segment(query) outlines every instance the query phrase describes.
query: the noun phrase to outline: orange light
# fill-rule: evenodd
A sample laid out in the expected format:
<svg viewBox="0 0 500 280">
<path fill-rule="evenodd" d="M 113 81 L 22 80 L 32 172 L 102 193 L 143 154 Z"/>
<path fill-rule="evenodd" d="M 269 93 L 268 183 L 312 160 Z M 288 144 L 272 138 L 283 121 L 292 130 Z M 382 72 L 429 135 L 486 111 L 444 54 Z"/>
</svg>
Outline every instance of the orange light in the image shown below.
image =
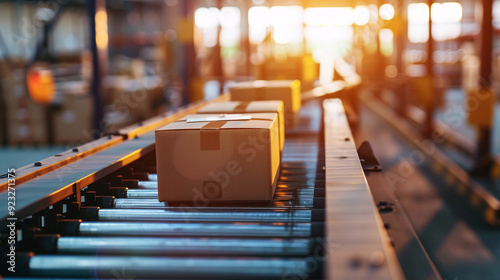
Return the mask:
<svg viewBox="0 0 500 280">
<path fill-rule="evenodd" d="M 50 70 L 42 69 L 30 69 L 27 73 L 27 86 L 30 96 L 35 102 L 42 103 L 48 103 L 52 102 L 55 96 L 55 85 L 52 73 Z"/>
<path fill-rule="evenodd" d="M 99 49 L 102 49 L 107 47 L 108 43 L 108 33 L 107 16 L 106 12 L 103 10 L 101 10 L 96 12 L 95 18 L 96 44 Z"/>
<path fill-rule="evenodd" d="M 379 34 L 380 46 L 380 50 L 383 55 L 389 57 L 391 56 L 394 50 L 394 45 L 393 41 L 394 35 L 392 31 L 392 30 L 385 28 L 381 30 L 380 30 Z"/>
</svg>

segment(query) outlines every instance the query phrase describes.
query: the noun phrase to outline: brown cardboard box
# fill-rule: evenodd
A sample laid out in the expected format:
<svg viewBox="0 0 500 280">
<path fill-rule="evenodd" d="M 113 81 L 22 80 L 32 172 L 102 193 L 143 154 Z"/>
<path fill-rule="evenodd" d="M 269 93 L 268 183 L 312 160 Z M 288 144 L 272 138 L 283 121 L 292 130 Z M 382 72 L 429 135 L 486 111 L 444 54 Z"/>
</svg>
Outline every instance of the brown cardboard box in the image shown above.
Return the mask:
<svg viewBox="0 0 500 280">
<path fill-rule="evenodd" d="M 483 88 L 474 90 L 470 90 L 467 94 L 467 104 L 473 104 L 473 106 L 470 106 L 468 112 L 467 120 L 469 124 L 482 128 L 490 128 L 493 124 L 495 112 L 496 100 L 496 95 L 492 88 L 487 89 Z"/>
<path fill-rule="evenodd" d="M 56 144 L 75 145 L 86 143 L 92 140 L 92 101 L 90 95 L 85 92 L 76 92 L 72 93 L 63 93 L 61 108 L 54 115 L 53 123 L 54 127 L 54 141 Z"/>
<path fill-rule="evenodd" d="M 154 77 L 150 77 L 142 79 L 125 79 L 119 76 L 115 76 L 105 80 L 106 94 L 106 102 L 113 111 L 119 110 L 121 114 L 126 113 L 136 122 L 156 116 L 158 113 L 155 109 L 156 102 L 162 98 L 163 92 L 163 88 L 161 84 L 161 79 Z"/>
<path fill-rule="evenodd" d="M 1 97 L 5 107 L 5 114 L 6 126 L 5 131 L 8 145 L 46 145 L 48 139 L 46 121 L 46 106 L 35 102 L 30 97 L 26 88 L 25 71 L 21 69 L 15 69 L 1 81 Z"/>
<path fill-rule="evenodd" d="M 44 138 L 40 138 L 40 134 L 43 133 L 42 129 L 38 126 L 34 126 L 32 123 L 15 120 L 9 119 L 11 120 L 7 120 L 7 125 L 8 129 L 7 134 L 8 140 L 8 144 L 12 146 L 20 145 L 24 146 L 39 145 L 44 145 L 47 143 Z M 41 135 L 44 136 L 44 134 Z"/>
<path fill-rule="evenodd" d="M 6 116 L 8 131 L 7 136 L 9 145 L 46 145 L 48 139 L 47 135 L 46 116 L 46 110 L 45 106 L 34 102 L 28 97 L 21 96 L 23 97 L 14 97 L 7 102 L 6 106 L 7 118 Z"/>
<path fill-rule="evenodd" d="M 156 131 L 156 154 L 158 173 L 158 189 L 159 201 L 182 201 L 192 203 L 197 206 L 205 205 L 213 201 L 268 201 L 272 199 L 275 190 L 279 172 L 280 159 L 279 144 L 279 134 L 277 122 L 277 113 L 254 113 L 221 116 L 217 114 L 209 114 L 189 115 Z"/>
<path fill-rule="evenodd" d="M 198 114 L 225 114 L 230 113 L 234 114 L 243 113 L 278 113 L 278 128 L 280 132 L 280 151 L 282 152 L 284 147 L 285 135 L 285 125 L 284 106 L 282 101 L 278 100 L 273 100 L 271 101 L 250 101 L 252 102 L 235 101 L 217 102 L 211 103 L 199 110 Z"/>
<path fill-rule="evenodd" d="M 258 81 L 245 82 L 241 82 L 230 88 L 231 100 L 234 101 L 245 101 L 268 100 L 282 100 L 284 103 L 284 108 L 285 114 L 296 114 L 300 109 L 301 104 L 300 87 L 300 80 L 294 80 L 272 81 L 256 80 Z"/>
</svg>

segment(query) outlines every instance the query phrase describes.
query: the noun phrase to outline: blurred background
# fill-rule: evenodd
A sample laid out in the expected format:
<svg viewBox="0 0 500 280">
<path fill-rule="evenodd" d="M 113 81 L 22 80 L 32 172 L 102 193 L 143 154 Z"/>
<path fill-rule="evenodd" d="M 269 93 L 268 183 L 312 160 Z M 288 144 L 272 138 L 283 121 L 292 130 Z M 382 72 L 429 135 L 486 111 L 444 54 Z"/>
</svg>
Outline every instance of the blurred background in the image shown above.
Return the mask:
<svg viewBox="0 0 500 280">
<path fill-rule="evenodd" d="M 384 170 L 384 178 L 399 200 L 422 244 L 427 258 L 432 260 L 443 279 L 499 279 L 500 237 L 497 227 L 500 220 L 500 117 L 497 99 L 500 89 L 500 1 L 494 0 L 334 0 L 126 0 L 51 0 L 43 1 L 0 1 L 0 169 L 17 168 L 107 135 L 116 134 L 119 129 L 202 100 L 211 100 L 224 93 L 233 83 L 252 80 L 301 80 L 303 100 L 342 96 L 358 145 L 364 140 L 369 140 Z M 405 271 L 407 275 L 418 269 L 410 262 Z M 412 247 L 399 255 L 402 263 Z"/>
<path fill-rule="evenodd" d="M 101 135 L 113 133 L 118 129 L 192 102 L 211 99 L 224 92 L 233 82 L 257 79 L 301 79 L 303 92 L 339 79 L 353 84 L 360 82 L 374 90 L 383 100 L 401 103 L 400 111 L 424 122 L 426 118 L 446 123 L 447 116 L 440 113 L 445 106 L 453 106 L 467 116 L 466 93 L 484 87 L 493 90 L 495 97 L 499 86 L 499 50 L 496 46 L 496 35 L 500 27 L 500 1 L 402 1 L 388 0 L 356 1 L 228 0 L 102 1 L 55 0 L 51 1 L 0 1 L 0 91 L 0 136 L 2 154 L 10 159 L 7 164 L 21 165 L 26 163 L 23 158 L 10 156 L 22 150 L 47 156 L 65 148 L 87 142 Z M 473 153 L 476 138 L 474 122 L 470 125 L 465 121 L 449 131 L 455 132 L 467 151 Z M 480 137 L 481 141 L 492 142 L 497 138 L 492 134 Z M 491 24 L 485 29 L 484 24 L 485 16 L 490 18 Z M 417 104 L 417 110 L 407 109 L 406 104 Z M 500 145 L 493 145 L 493 152 L 500 153 Z M 425 129 L 429 134 L 431 122 L 427 122 Z M 493 130 L 495 126 L 492 120 L 487 126 Z M 389 89 L 395 94 L 384 94 Z"/>
</svg>

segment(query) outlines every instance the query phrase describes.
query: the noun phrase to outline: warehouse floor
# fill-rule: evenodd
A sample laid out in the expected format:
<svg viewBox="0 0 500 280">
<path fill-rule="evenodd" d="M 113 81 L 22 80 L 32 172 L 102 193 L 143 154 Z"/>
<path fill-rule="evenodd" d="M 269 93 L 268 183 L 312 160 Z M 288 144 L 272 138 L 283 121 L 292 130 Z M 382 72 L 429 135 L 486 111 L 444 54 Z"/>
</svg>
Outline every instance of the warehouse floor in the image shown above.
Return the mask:
<svg viewBox="0 0 500 280">
<path fill-rule="evenodd" d="M 493 228 L 480 221 L 465 204 L 462 200 L 448 191 L 443 178 L 435 175 L 430 167 L 411 156 L 413 149 L 391 126 L 383 121 L 373 113 L 363 108 L 361 112 L 360 127 L 356 137 L 358 145 L 363 140 L 368 140 L 372 145 L 373 149 L 381 164 L 387 182 L 393 189 L 424 247 L 441 275 L 447 280 L 460 279 L 497 279 L 500 274 L 500 237 L 498 229 Z M 399 254 L 412 252 L 397 252 Z"/>
</svg>

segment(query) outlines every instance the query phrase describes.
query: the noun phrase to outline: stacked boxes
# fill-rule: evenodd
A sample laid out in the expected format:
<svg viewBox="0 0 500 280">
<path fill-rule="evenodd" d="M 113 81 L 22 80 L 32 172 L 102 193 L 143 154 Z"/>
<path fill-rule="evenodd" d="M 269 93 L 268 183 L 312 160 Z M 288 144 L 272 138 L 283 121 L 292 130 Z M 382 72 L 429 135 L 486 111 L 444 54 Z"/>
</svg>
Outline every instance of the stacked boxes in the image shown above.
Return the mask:
<svg viewBox="0 0 500 280">
<path fill-rule="evenodd" d="M 88 142 L 92 140 L 92 98 L 89 91 L 89 86 L 88 82 L 81 80 L 69 80 L 57 83 L 57 90 L 60 97 L 59 106 L 54 108 L 51 121 L 53 128 L 53 143 L 60 145 L 77 145 Z"/>
<path fill-rule="evenodd" d="M 163 93 L 163 81 L 158 77 L 148 77 L 140 79 L 130 79 L 125 76 L 108 76 L 104 82 L 106 95 L 106 102 L 108 105 L 108 117 L 105 118 L 110 122 L 107 133 L 114 133 L 118 129 L 124 126 L 128 125 L 156 116 L 160 111 L 158 105 L 162 103 Z"/>
<path fill-rule="evenodd" d="M 3 79 L 2 86 L 3 103 L 5 103 L 7 131 L 6 129 L 7 138 L 8 145 L 47 145 L 48 139 L 46 124 L 46 110 L 45 106 L 32 101 L 27 92 L 24 71 L 20 70 L 13 70 L 12 75 Z"/>
<path fill-rule="evenodd" d="M 211 103 L 200 110 L 197 115 L 187 116 L 156 131 L 156 156 L 158 172 L 158 189 L 159 201 L 188 203 L 188 205 L 205 206 L 212 202 L 257 201 L 268 201 L 272 199 L 276 187 L 285 137 L 284 132 L 286 126 L 293 126 L 301 104 L 300 95 L 300 81 L 260 81 L 240 83 L 231 88 L 231 101 Z"/>
<path fill-rule="evenodd" d="M 265 69 L 266 80 L 280 80 L 301 79 L 301 59 L 297 58 L 288 58 L 287 61 L 281 61 L 267 60 L 264 65 Z"/>
<path fill-rule="evenodd" d="M 62 97 L 61 108 L 55 112 L 53 120 L 54 130 L 54 142 L 58 144 L 71 145 L 79 145 L 93 140 L 92 135 L 92 101 L 90 95 L 86 92 L 72 91 L 74 92 L 66 92 Z"/>
<path fill-rule="evenodd" d="M 278 61 L 270 59 L 266 60 L 254 65 L 254 74 L 257 80 L 289 80 L 300 79 L 301 83 L 301 87 L 303 91 L 312 89 L 319 75 L 319 64 L 315 62 L 311 54 L 300 57 L 289 57 L 283 61 Z"/>
<path fill-rule="evenodd" d="M 2 82 L 2 95 L 6 110 L 7 138 L 8 145 L 24 145 L 28 146 L 53 144 L 64 145 L 72 145 L 84 143 L 92 140 L 85 131 L 90 132 L 92 119 L 91 101 L 91 97 L 88 92 L 88 85 L 82 81 L 69 81 L 57 83 L 57 90 L 60 97 L 60 103 L 40 104 L 33 101 L 30 97 L 26 88 L 25 74 L 24 70 L 14 70 L 11 77 L 5 78 Z M 49 131 L 49 124 L 53 126 Z M 52 139 L 53 143 L 49 143 L 49 139 Z M 54 134 L 49 135 L 50 131 Z"/>
<path fill-rule="evenodd" d="M 270 100 L 281 100 L 284 102 L 285 124 L 287 127 L 291 127 L 295 126 L 297 119 L 297 114 L 301 106 L 300 85 L 300 81 L 296 80 L 270 81 L 257 80 L 259 81 L 245 82 L 241 82 L 230 88 L 231 100 L 234 101 L 241 101 Z"/>
<path fill-rule="evenodd" d="M 48 142 L 45 119 L 46 121 L 45 107 L 32 101 L 29 97 L 23 97 L 7 102 L 7 109 L 8 145 L 24 145 L 28 146 L 33 145 L 46 145 Z"/>
<path fill-rule="evenodd" d="M 282 101 L 277 100 L 273 101 L 250 101 L 252 102 L 234 101 L 218 102 L 212 103 L 199 110 L 198 114 L 228 114 L 251 113 L 278 113 L 278 128 L 280 132 L 280 150 L 282 153 L 284 146 L 284 142 L 285 138 L 284 133 L 285 124 L 284 113 L 284 106 Z"/>
<path fill-rule="evenodd" d="M 277 113 L 253 113 L 249 114 L 207 114 L 189 115 L 156 131 L 156 154 L 158 173 L 158 192 L 160 201 L 192 203 L 196 206 L 205 205 L 211 202 L 224 201 L 268 201 L 272 199 L 275 190 L 279 172 L 280 160 L 280 131 Z"/>
</svg>

